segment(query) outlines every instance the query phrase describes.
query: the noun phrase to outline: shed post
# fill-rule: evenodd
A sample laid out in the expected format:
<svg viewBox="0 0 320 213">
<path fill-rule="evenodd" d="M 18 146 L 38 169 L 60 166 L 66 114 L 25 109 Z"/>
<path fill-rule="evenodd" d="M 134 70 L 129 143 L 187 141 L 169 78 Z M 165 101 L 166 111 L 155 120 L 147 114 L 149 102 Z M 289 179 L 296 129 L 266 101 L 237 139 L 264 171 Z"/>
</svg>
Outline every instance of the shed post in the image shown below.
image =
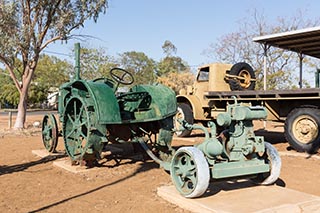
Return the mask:
<svg viewBox="0 0 320 213">
<path fill-rule="evenodd" d="M 302 53 L 298 53 L 299 59 L 299 88 L 302 88 L 302 68 L 303 64 L 302 63 L 304 56 Z"/>
</svg>

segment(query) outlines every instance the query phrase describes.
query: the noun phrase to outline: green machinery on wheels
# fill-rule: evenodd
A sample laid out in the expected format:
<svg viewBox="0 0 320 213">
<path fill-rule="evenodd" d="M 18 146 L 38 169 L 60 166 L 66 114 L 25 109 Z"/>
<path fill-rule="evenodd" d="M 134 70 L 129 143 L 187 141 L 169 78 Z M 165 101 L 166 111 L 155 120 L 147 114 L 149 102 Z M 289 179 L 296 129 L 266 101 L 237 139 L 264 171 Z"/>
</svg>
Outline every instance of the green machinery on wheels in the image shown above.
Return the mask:
<svg viewBox="0 0 320 213">
<path fill-rule="evenodd" d="M 265 118 L 267 114 L 263 107 L 253 107 L 239 103 L 229 104 L 226 112 L 218 115 L 217 124 L 225 129 L 217 136 L 215 123 L 208 122 L 209 130 L 201 125 L 191 125 L 177 116 L 177 104 L 175 94 L 171 89 L 161 84 L 132 86 L 127 93 L 116 94 L 120 84 L 129 85 L 134 82 L 132 73 L 120 68 L 114 68 L 110 70 L 110 78 L 99 78 L 92 80 L 81 80 L 80 75 L 80 45 L 76 44 L 75 48 L 76 56 L 76 78 L 60 86 L 59 95 L 58 111 L 61 131 L 53 114 L 48 114 L 44 116 L 42 124 L 42 138 L 45 148 L 50 152 L 55 152 L 59 136 L 63 136 L 65 149 L 72 162 L 82 162 L 91 163 L 101 158 L 101 153 L 109 144 L 120 143 L 139 143 L 150 157 L 162 167 L 170 172 L 173 183 L 181 195 L 190 198 L 199 197 L 207 190 L 210 179 L 230 178 L 248 176 L 252 177 L 261 184 L 273 184 L 280 176 L 281 160 L 275 148 L 260 136 L 255 137 L 252 120 Z M 190 147 L 185 146 L 176 149 L 170 145 L 175 131 L 182 131 L 182 129 L 200 129 L 206 134 L 203 142 Z M 181 123 L 179 129 L 174 129 L 174 120 Z"/>
<path fill-rule="evenodd" d="M 44 145 L 49 152 L 54 152 L 58 141 L 58 137 L 62 136 L 64 140 L 65 149 L 68 155 L 74 163 L 83 162 L 90 163 L 100 158 L 100 154 L 106 144 L 115 143 L 123 143 L 128 141 L 133 142 L 148 143 L 152 145 L 157 149 L 162 157 L 170 155 L 171 150 L 170 143 L 172 139 L 173 118 L 176 113 L 177 105 L 176 107 L 175 93 L 169 88 L 160 84 L 150 85 L 134 85 L 127 93 L 116 95 L 120 84 L 127 85 L 131 85 L 134 81 L 132 74 L 124 69 L 118 68 L 114 68 L 110 70 L 110 74 L 111 78 L 99 78 L 92 80 L 82 80 L 80 77 L 80 43 L 75 44 L 76 62 L 76 72 L 75 79 L 64 84 L 59 88 L 58 106 L 59 120 L 62 126 L 61 131 L 58 131 L 58 126 L 55 118 L 53 114 L 48 114 L 43 118 L 42 129 L 42 137 Z M 158 134 L 157 138 L 151 137 Z"/>
</svg>

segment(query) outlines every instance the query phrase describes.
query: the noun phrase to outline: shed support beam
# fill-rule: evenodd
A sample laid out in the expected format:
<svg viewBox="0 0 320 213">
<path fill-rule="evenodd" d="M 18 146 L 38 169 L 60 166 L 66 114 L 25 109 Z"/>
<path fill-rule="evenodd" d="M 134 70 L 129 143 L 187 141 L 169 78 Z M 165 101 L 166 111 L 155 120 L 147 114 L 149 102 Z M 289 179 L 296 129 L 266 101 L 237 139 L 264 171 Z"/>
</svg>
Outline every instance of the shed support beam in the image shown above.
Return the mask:
<svg viewBox="0 0 320 213">
<path fill-rule="evenodd" d="M 303 62 L 304 55 L 302 53 L 298 53 L 299 59 L 299 88 L 302 88 L 302 72 L 303 66 L 302 68 L 303 64 L 302 62 Z"/>
<path fill-rule="evenodd" d="M 263 89 L 266 90 L 267 90 L 267 57 L 268 57 L 267 53 L 270 47 L 270 46 L 265 43 L 263 44 L 261 45 L 263 45 L 264 57 L 263 75 Z"/>
</svg>

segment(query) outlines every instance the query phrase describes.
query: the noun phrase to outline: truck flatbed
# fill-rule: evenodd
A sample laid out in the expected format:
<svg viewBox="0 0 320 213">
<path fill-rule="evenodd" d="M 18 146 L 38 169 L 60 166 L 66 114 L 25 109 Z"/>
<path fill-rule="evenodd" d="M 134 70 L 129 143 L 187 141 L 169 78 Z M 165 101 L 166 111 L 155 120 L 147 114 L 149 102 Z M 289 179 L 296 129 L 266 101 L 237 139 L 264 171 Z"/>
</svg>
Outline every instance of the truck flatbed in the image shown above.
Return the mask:
<svg viewBox="0 0 320 213">
<path fill-rule="evenodd" d="M 240 101 L 245 100 L 243 101 L 248 101 L 252 100 L 256 101 L 273 100 L 295 100 L 302 99 L 300 100 L 313 99 L 320 99 L 320 88 L 311 88 L 309 89 L 284 90 L 266 90 L 268 91 L 261 90 L 257 90 L 235 91 L 208 91 L 203 93 L 205 97 L 206 98 L 212 100 L 218 101 L 233 100 L 232 96 L 234 96 Z"/>
</svg>

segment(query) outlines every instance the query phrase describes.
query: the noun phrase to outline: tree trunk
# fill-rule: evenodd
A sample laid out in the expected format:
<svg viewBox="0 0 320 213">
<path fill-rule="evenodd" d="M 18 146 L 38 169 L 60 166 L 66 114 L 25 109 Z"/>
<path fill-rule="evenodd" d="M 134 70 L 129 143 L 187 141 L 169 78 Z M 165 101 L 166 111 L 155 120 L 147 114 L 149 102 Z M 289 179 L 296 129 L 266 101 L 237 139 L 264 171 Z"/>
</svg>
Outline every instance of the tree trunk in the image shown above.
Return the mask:
<svg viewBox="0 0 320 213">
<path fill-rule="evenodd" d="M 25 89 L 22 89 L 21 94 L 20 92 L 20 97 L 18 107 L 18 111 L 14 127 L 16 129 L 22 129 L 24 128 L 24 124 L 26 119 L 27 105 L 27 92 L 29 92 Z"/>
</svg>

